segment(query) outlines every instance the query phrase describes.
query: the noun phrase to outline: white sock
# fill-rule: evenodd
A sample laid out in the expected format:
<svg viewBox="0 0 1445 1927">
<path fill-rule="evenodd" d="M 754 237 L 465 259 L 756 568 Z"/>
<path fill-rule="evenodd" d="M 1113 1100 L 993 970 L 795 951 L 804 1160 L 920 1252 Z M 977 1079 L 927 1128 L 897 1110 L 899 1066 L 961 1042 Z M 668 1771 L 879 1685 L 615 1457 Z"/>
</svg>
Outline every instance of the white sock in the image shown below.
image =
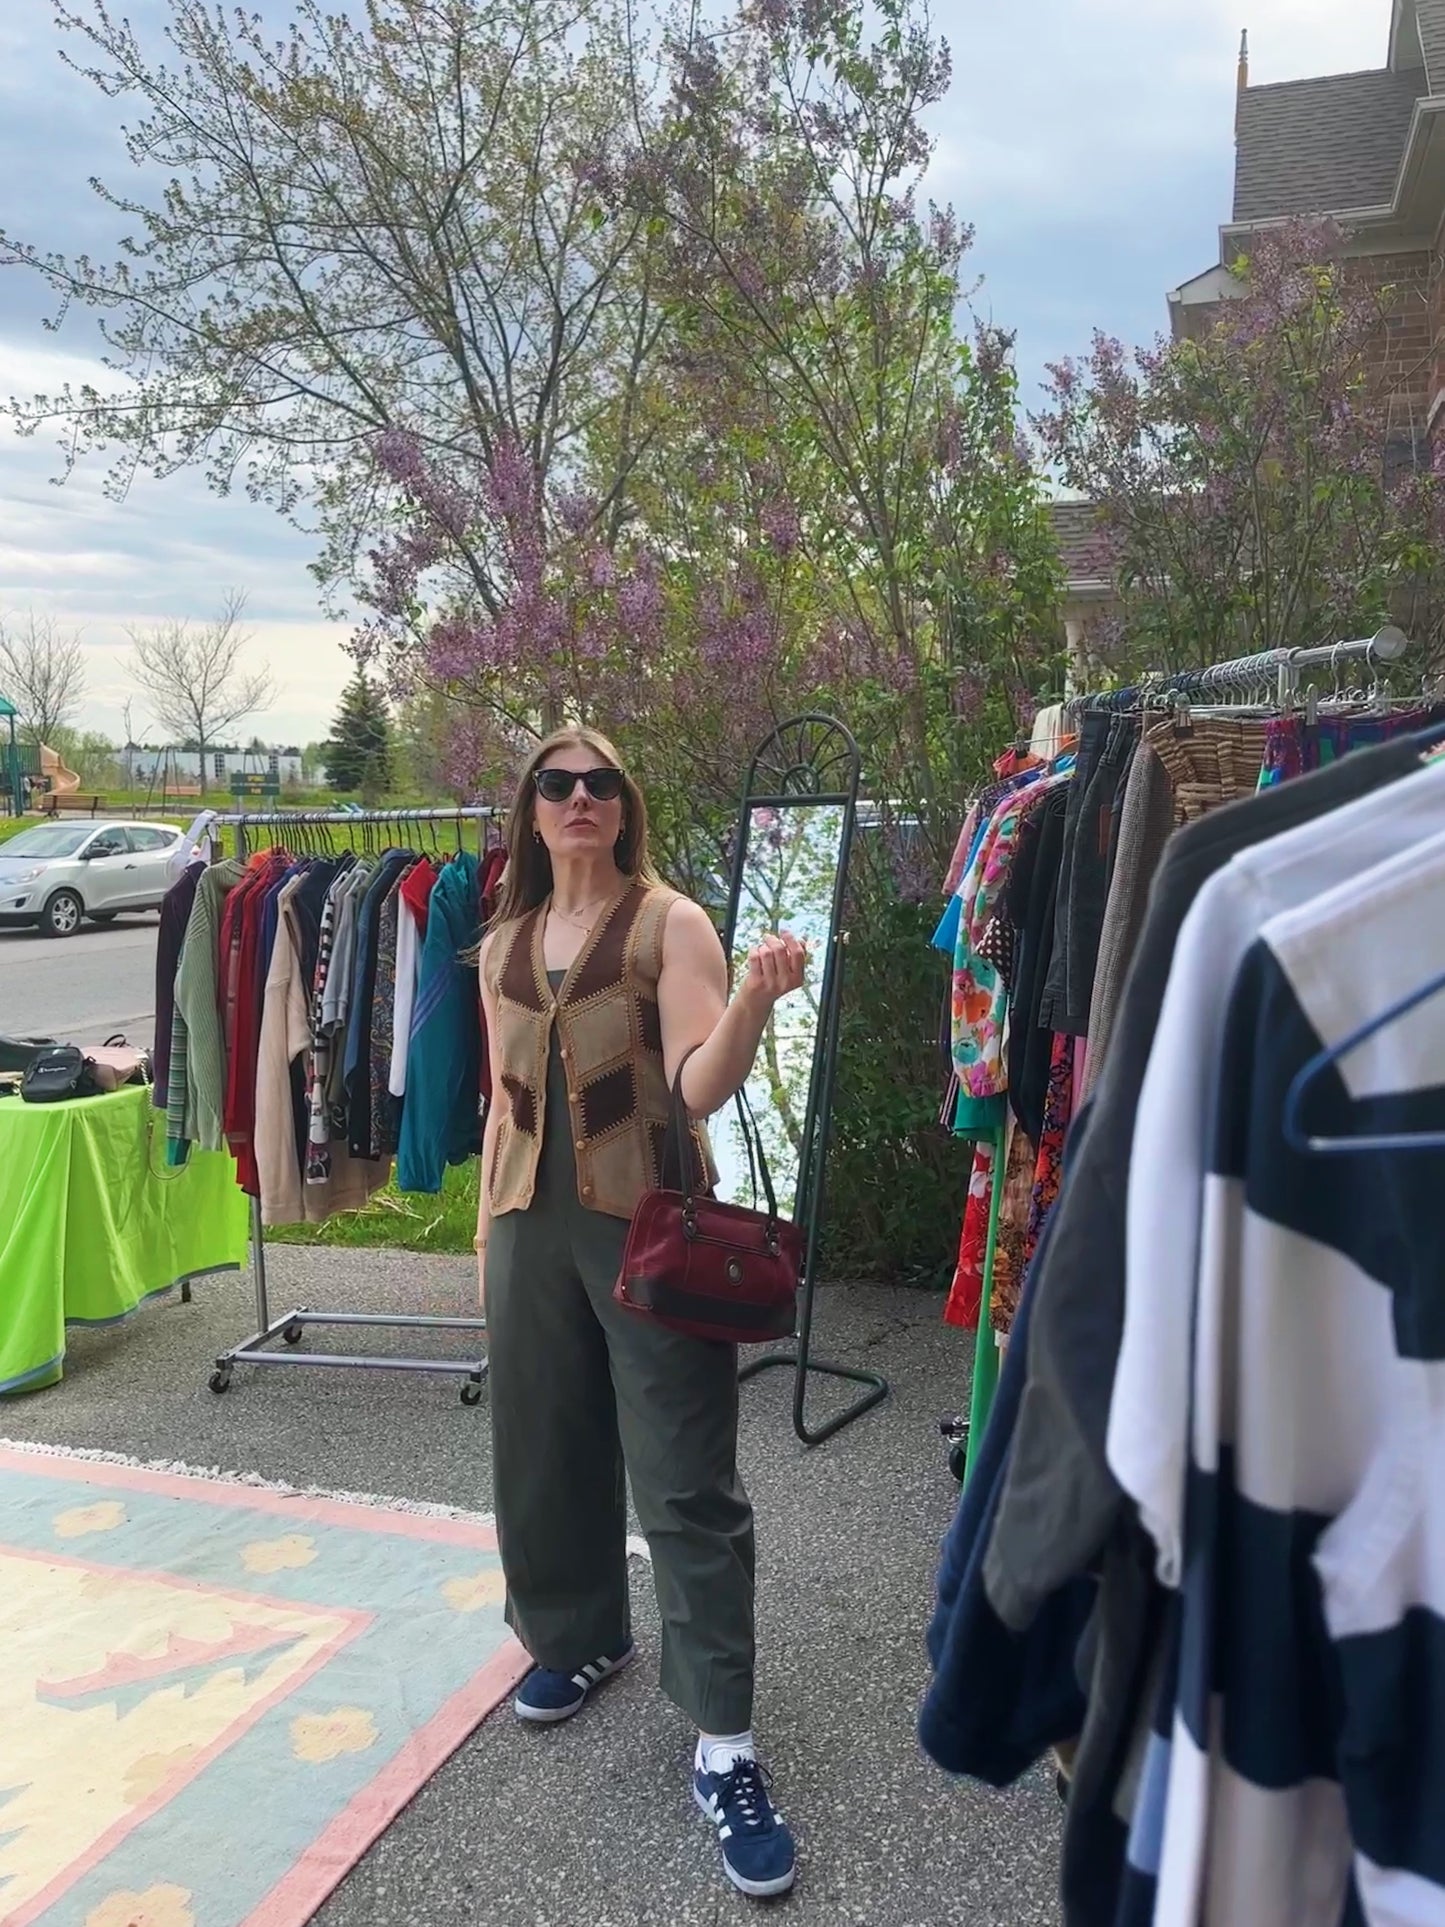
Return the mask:
<svg viewBox="0 0 1445 1927">
<path fill-rule="evenodd" d="M 719 1736 L 700 1733 L 696 1755 L 696 1767 L 710 1774 L 725 1775 L 741 1759 L 756 1759 L 753 1733 L 749 1730 L 733 1736 Z"/>
</svg>

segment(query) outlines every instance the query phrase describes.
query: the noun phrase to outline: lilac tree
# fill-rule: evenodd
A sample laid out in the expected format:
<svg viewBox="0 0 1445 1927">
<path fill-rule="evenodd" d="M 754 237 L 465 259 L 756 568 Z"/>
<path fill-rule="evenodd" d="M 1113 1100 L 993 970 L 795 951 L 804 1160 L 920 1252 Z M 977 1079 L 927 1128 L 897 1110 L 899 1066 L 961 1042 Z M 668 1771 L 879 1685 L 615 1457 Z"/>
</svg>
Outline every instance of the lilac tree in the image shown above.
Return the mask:
<svg viewBox="0 0 1445 1927">
<path fill-rule="evenodd" d="M 923 118 L 948 90 L 950 56 L 915 0 L 820 5 L 818 0 L 751 0 L 724 33 L 697 26 L 668 42 L 670 97 L 651 140 L 641 144 L 617 193 L 643 211 L 662 245 L 658 287 L 670 310 L 669 354 L 680 406 L 711 440 L 724 422 L 747 451 L 750 476 L 766 473 L 764 536 L 784 539 L 809 593 L 811 673 L 857 717 L 879 788 L 931 816 L 953 811 L 984 703 L 999 705 L 989 728 L 1014 720 L 1009 698 L 1035 679 L 1052 642 L 1055 580 L 1031 462 L 1018 445 L 1009 338 L 988 327 L 962 339 L 956 326 L 972 233 L 946 208 L 918 205 L 932 147 Z"/>
<path fill-rule="evenodd" d="M 1357 271 L 1345 253 L 1346 235 L 1332 224 L 1300 223 L 1261 234 L 1235 269 L 1236 289 L 1201 338 L 1163 342 L 1129 354 L 1118 341 L 1097 334 L 1089 358 L 1053 368 L 1049 406 L 1033 424 L 1062 479 L 1098 504 L 1098 573 L 1113 575 L 1119 616 L 1095 642 L 1121 667 L 1187 668 L 1230 656 L 1357 635 L 1391 615 L 1433 642 L 1440 622 L 1441 483 L 1424 458 L 1419 425 L 1399 409 L 1399 370 L 1388 370 L 1389 324 L 1404 296 Z"/>
<path fill-rule="evenodd" d="M 241 485 L 316 532 L 322 590 L 336 606 L 361 606 L 357 656 L 388 671 L 398 699 L 444 702 L 453 782 L 492 788 L 525 735 L 574 714 L 614 728 L 662 793 L 674 852 L 692 835 L 693 802 L 714 822 L 749 743 L 785 709 L 825 700 L 860 724 L 879 792 L 946 823 L 982 739 L 1008 730 L 1052 634 L 1053 577 L 1033 473 L 1016 445 L 1009 341 L 992 330 L 958 333 L 969 233 L 948 211 L 918 205 L 930 145 L 923 119 L 947 87 L 948 59 L 917 0 L 823 7 L 814 0 L 751 0 L 709 26 L 691 15 L 650 50 L 625 0 L 378 0 L 339 13 L 297 0 L 281 37 L 211 0 L 168 0 L 162 49 L 100 0 L 52 0 L 65 54 L 108 98 L 133 101 L 134 188 L 97 187 L 125 235 L 114 264 L 60 256 L 33 239 L 5 237 L 2 257 L 45 278 L 65 313 L 92 309 L 108 342 L 108 376 L 15 409 L 22 430 L 57 429 L 69 461 L 108 456 L 112 488 L 195 464 L 221 492 Z"/>
<path fill-rule="evenodd" d="M 458 774 L 486 785 L 511 761 L 517 735 L 570 715 L 607 725 L 637 754 L 662 800 L 662 828 L 674 866 L 686 873 L 731 803 L 746 750 L 783 712 L 824 701 L 859 722 L 879 792 L 912 810 L 937 805 L 944 837 L 983 721 L 991 741 L 1017 722 L 1014 704 L 1052 640 L 1053 568 L 1034 475 L 1017 439 L 1009 340 L 992 329 L 960 341 L 954 320 L 970 236 L 946 209 L 916 214 L 917 181 L 930 152 L 920 118 L 946 81 L 947 59 L 905 0 L 888 0 L 878 40 L 864 48 L 862 10 L 757 9 L 711 34 L 698 27 L 665 43 L 666 95 L 655 115 L 637 117 L 631 141 L 585 170 L 597 224 L 636 225 L 638 266 L 657 325 L 656 349 L 625 388 L 603 389 L 571 463 L 547 471 L 517 438 L 499 439 L 479 468 L 398 429 L 376 439 L 376 461 L 391 490 L 392 529 L 369 553 L 370 646 L 446 691 L 459 705 Z M 635 451 L 624 484 L 605 488 L 619 443 Z"/>
</svg>

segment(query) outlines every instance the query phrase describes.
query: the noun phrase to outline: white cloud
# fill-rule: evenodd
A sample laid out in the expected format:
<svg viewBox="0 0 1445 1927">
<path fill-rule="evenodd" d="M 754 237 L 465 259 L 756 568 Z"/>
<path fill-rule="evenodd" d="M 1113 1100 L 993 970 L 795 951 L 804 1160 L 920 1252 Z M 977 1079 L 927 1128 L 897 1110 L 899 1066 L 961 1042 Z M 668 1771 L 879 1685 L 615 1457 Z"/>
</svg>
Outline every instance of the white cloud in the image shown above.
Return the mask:
<svg viewBox="0 0 1445 1927">
<path fill-rule="evenodd" d="M 119 737 L 125 700 L 136 693 L 125 672 L 130 630 L 171 618 L 202 621 L 214 614 L 228 588 L 247 592 L 248 665 L 270 667 L 278 687 L 277 701 L 251 728 L 271 740 L 306 741 L 324 735 L 351 664 L 342 651 L 350 630 L 318 615 L 314 583 L 305 571 L 311 546 L 270 511 L 241 497 L 215 498 L 196 474 L 159 483 L 140 478 L 122 501 L 109 499 L 101 462 L 82 464 L 57 486 L 62 458 L 43 433 L 26 441 L 0 431 L 0 618 L 33 609 L 80 633 L 87 656 L 87 699 L 81 723 Z M 106 383 L 112 379 L 101 365 L 61 350 L 0 339 L 0 390 L 24 395 L 56 391 L 64 381 Z M 144 704 L 137 700 L 136 725 L 145 721 Z"/>
</svg>

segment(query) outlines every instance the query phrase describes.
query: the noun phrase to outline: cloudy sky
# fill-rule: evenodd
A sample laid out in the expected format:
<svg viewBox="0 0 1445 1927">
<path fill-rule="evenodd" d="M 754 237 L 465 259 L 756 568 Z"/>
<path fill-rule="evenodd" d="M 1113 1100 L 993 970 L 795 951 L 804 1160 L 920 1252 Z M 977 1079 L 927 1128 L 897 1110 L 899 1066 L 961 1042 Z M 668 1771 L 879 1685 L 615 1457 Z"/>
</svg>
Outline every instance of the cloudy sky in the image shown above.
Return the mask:
<svg viewBox="0 0 1445 1927">
<path fill-rule="evenodd" d="M 1165 324 L 1165 292 L 1217 259 L 1217 227 L 1230 209 L 1234 64 L 1241 25 L 1250 28 L 1253 79 L 1266 82 L 1383 64 L 1390 0 L 951 0 L 935 0 L 935 19 L 954 50 L 953 94 L 934 121 L 940 142 L 931 190 L 977 226 L 978 308 L 1018 332 L 1020 368 L 1031 404 L 1046 362 L 1085 349 L 1096 324 L 1128 340 L 1146 340 Z M 0 614 L 40 610 L 81 631 L 91 660 L 85 725 L 120 734 L 127 627 L 169 617 L 204 619 L 228 586 L 247 591 L 253 656 L 273 666 L 284 692 L 257 728 L 276 741 L 322 736 L 349 665 L 340 650 L 347 630 L 322 619 L 307 568 L 309 544 L 272 513 L 239 499 L 215 500 L 193 479 L 138 484 L 122 505 L 104 499 L 99 466 L 80 470 L 58 489 L 55 447 L 0 438 Z M 60 65 L 49 0 L 4 0 L 0 32 L 0 229 L 63 251 L 110 255 L 118 229 L 86 187 L 93 172 L 123 181 L 117 110 Z M 86 376 L 85 325 L 45 332 L 46 292 L 14 268 L 0 275 L 0 395 L 53 391 L 67 375 Z M 125 10 L 141 32 L 154 32 L 166 0 L 133 0 Z M 265 17 L 284 20 L 286 0 L 254 0 Z"/>
</svg>

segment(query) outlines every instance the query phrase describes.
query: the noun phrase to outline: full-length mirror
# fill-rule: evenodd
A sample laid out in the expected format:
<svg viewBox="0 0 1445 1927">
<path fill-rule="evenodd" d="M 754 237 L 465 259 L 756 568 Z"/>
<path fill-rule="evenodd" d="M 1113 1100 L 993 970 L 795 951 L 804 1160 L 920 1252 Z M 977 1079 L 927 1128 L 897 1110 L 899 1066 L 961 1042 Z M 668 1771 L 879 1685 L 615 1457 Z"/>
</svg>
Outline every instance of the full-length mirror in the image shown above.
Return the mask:
<svg viewBox="0 0 1445 1927">
<path fill-rule="evenodd" d="M 735 982 L 760 938 L 785 928 L 808 943 L 811 955 L 805 990 L 778 1005 L 744 1092 L 757 1122 L 779 1209 L 797 1220 L 805 1239 L 794 1342 L 746 1361 L 738 1375 L 745 1380 L 775 1368 L 794 1374 L 793 1426 L 805 1445 L 819 1445 L 888 1396 L 888 1381 L 873 1371 L 819 1360 L 811 1355 L 814 1302 L 826 1196 L 826 1168 L 840 1023 L 845 938 L 841 925 L 862 774 L 858 744 L 843 724 L 826 714 L 809 713 L 780 724 L 756 751 L 746 774 L 732 860 L 726 939 Z M 711 1121 L 723 1200 L 750 1207 L 758 1205 L 746 1138 L 731 1108 Z M 817 1376 L 862 1387 L 852 1401 L 815 1426 L 808 1421 L 808 1382 Z"/>
<path fill-rule="evenodd" d="M 768 1163 L 780 1210 L 798 1216 L 805 1166 L 804 1149 L 815 1104 L 815 1068 L 822 1062 L 817 1049 L 840 869 L 844 861 L 849 809 L 841 803 L 789 799 L 784 805 L 758 804 L 747 811 L 740 829 L 744 847 L 734 855 L 737 902 L 731 950 L 734 981 L 740 983 L 750 950 L 766 935 L 787 929 L 809 945 L 809 966 L 804 990 L 776 1006 L 745 1091 Z M 760 1201 L 735 1107 L 730 1106 L 712 1121 L 712 1134 L 719 1175 L 718 1196 L 746 1206 Z"/>
</svg>

